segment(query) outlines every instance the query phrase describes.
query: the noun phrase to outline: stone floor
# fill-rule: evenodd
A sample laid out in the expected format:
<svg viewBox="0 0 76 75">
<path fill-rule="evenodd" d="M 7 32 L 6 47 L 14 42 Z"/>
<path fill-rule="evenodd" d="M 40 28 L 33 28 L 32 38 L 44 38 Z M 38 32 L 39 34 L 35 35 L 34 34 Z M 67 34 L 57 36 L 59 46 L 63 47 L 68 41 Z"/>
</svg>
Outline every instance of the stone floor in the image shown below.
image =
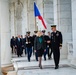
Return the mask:
<svg viewBox="0 0 76 75">
<path fill-rule="evenodd" d="M 57 70 L 52 69 L 54 68 L 50 68 L 39 70 L 41 69 L 28 70 L 20 70 L 18 71 L 18 75 L 76 75 L 76 69 L 70 68 L 71 67 L 67 67 L 65 68 L 61 68 Z"/>
<path fill-rule="evenodd" d="M 61 60 L 60 63 L 60 68 L 56 70 L 54 68 L 54 64 L 53 59 L 51 60 L 46 59 L 48 60 L 46 61 L 44 61 L 44 58 L 42 62 L 43 68 L 44 69 L 39 69 L 38 64 L 37 60 L 36 62 L 33 55 L 32 57 L 31 60 L 31 62 L 29 62 L 27 61 L 27 57 L 13 58 L 12 61 L 15 61 L 17 65 L 18 68 L 17 75 L 76 75 L 76 69 L 72 67 L 70 67 L 70 65 L 69 61 L 65 59 L 66 60 Z"/>
</svg>

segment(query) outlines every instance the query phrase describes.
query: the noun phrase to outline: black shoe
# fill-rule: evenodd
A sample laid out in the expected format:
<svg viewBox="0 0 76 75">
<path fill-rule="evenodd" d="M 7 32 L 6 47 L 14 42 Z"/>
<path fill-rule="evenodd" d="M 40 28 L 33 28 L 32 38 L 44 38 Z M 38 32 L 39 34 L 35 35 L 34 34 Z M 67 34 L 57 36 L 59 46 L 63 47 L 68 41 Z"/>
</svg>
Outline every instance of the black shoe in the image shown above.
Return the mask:
<svg viewBox="0 0 76 75">
<path fill-rule="evenodd" d="M 37 58 L 36 61 L 38 61 Z"/>
<path fill-rule="evenodd" d="M 18 57 L 20 56 L 18 55 L 17 55 Z"/>
<path fill-rule="evenodd" d="M 30 62 L 30 60 L 27 61 Z"/>
<path fill-rule="evenodd" d="M 42 66 L 40 66 L 40 69 L 42 69 Z"/>
<path fill-rule="evenodd" d="M 53 58 L 51 57 L 49 57 L 49 60 Z"/>
<path fill-rule="evenodd" d="M 55 69 L 58 69 L 59 67 L 60 66 L 56 66 Z"/>
<path fill-rule="evenodd" d="M 19 56 L 22 57 L 22 55 Z"/>
<path fill-rule="evenodd" d="M 44 58 L 44 61 L 46 61 L 46 58 Z"/>
<path fill-rule="evenodd" d="M 40 63 L 39 65 L 40 69 L 42 69 L 42 65 Z"/>
<path fill-rule="evenodd" d="M 39 64 L 39 66 L 40 68 L 41 64 Z"/>
</svg>

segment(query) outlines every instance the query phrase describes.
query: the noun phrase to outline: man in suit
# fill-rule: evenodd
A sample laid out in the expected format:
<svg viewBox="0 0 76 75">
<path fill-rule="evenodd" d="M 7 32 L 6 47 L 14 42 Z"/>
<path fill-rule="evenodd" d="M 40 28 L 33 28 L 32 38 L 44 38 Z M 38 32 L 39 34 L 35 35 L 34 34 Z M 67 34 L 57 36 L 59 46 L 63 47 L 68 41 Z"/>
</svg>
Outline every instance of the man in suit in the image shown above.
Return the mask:
<svg viewBox="0 0 76 75">
<path fill-rule="evenodd" d="M 30 31 L 27 32 L 26 40 L 26 44 L 27 54 L 28 60 L 30 63 L 31 54 L 32 56 L 32 41 L 33 41 L 31 36 L 30 35 Z"/>
<path fill-rule="evenodd" d="M 58 69 L 59 67 L 60 54 L 60 50 L 62 46 L 62 40 L 63 42 L 62 37 L 62 33 L 61 32 L 56 30 L 56 25 L 52 25 L 51 28 L 52 31 L 51 36 L 51 48 L 53 52 L 54 59 L 55 65 L 55 69 Z"/>
<path fill-rule="evenodd" d="M 16 46 L 15 46 L 17 50 L 17 56 L 20 57 L 18 56 L 23 57 L 21 56 L 22 54 L 22 41 L 20 37 L 20 35 L 18 35 L 18 38 L 16 40 Z"/>
</svg>

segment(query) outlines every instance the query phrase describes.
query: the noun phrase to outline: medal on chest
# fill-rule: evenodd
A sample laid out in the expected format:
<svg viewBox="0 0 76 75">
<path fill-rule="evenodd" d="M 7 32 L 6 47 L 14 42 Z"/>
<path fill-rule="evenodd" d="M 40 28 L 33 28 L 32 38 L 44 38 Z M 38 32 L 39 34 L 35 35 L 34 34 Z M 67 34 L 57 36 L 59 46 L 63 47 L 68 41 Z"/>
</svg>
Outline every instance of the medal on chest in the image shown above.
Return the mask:
<svg viewBox="0 0 76 75">
<path fill-rule="evenodd" d="M 56 36 L 59 36 L 59 33 L 57 33 Z"/>
</svg>

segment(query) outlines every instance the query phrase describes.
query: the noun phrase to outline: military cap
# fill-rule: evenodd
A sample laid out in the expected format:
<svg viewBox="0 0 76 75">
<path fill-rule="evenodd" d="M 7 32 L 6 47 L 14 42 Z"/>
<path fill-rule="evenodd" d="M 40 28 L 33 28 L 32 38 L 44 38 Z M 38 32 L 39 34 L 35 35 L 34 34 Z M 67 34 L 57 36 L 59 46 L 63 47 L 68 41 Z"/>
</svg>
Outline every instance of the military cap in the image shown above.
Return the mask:
<svg viewBox="0 0 76 75">
<path fill-rule="evenodd" d="M 56 25 L 51 25 L 51 27 L 56 27 Z"/>
<path fill-rule="evenodd" d="M 39 31 L 34 31 L 34 33 L 37 33 Z"/>
<path fill-rule="evenodd" d="M 25 32 L 28 34 L 30 34 L 30 31 Z"/>
<path fill-rule="evenodd" d="M 42 30 L 43 33 L 45 33 L 45 30 Z"/>
</svg>

